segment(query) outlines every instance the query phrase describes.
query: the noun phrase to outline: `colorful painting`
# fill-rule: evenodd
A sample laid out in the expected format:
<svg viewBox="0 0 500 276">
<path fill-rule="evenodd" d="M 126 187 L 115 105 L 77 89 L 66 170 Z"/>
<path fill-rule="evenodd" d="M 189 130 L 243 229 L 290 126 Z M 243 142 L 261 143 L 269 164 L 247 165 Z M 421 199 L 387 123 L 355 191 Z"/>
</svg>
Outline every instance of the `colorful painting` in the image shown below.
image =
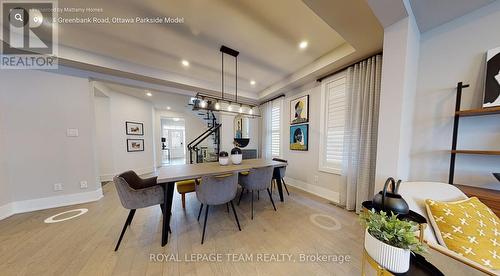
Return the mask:
<svg viewBox="0 0 500 276">
<path fill-rule="evenodd" d="M 487 52 L 487 64 L 486 81 L 484 95 L 483 106 L 484 108 L 491 107 L 495 107 L 500 106 L 500 47 L 492 49 Z"/>
<path fill-rule="evenodd" d="M 292 150 L 307 151 L 308 149 L 308 124 L 305 124 L 301 125 L 294 125 L 290 126 L 290 149 Z"/>
<path fill-rule="evenodd" d="M 127 152 L 131 152 L 144 151 L 144 139 L 127 139 Z"/>
<path fill-rule="evenodd" d="M 129 135 L 144 135 L 143 123 L 131 122 L 126 122 L 126 134 Z"/>
<path fill-rule="evenodd" d="M 309 95 L 307 95 L 290 101 L 290 123 L 291 125 L 305 123 L 309 121 Z"/>
</svg>

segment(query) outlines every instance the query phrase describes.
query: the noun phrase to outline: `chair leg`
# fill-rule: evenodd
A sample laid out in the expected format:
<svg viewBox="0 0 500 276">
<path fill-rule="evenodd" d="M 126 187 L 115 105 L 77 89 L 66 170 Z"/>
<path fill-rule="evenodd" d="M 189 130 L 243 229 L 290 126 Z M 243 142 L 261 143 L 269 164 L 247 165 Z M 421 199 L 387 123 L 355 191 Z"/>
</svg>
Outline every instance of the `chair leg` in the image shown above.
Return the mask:
<svg viewBox="0 0 500 276">
<path fill-rule="evenodd" d="M 203 208 L 203 204 L 201 204 L 200 207 L 198 216 L 197 220 L 199 221 Z"/>
<path fill-rule="evenodd" d="M 185 194 L 186 193 L 182 193 L 181 195 L 182 203 L 182 208 L 185 209 L 186 208 L 186 204 L 185 199 L 186 201 Z"/>
<path fill-rule="evenodd" d="M 254 211 L 254 206 L 253 208 L 254 202 L 254 198 L 253 189 L 251 192 L 251 218 L 253 221 Z"/>
<path fill-rule="evenodd" d="M 205 217 L 203 230 L 201 244 L 205 243 L 204 242 L 205 233 L 207 221 L 209 208 L 209 205 L 207 205 L 206 208 Z"/>
<path fill-rule="evenodd" d="M 127 226 L 129 226 L 132 218 L 133 217 L 135 213 L 135 209 L 131 209 L 129 212 L 128 216 L 122 230 L 118 241 L 115 248 L 115 251 L 117 251 L 119 247 L 126 230 Z"/>
<path fill-rule="evenodd" d="M 257 200 L 260 200 L 260 192 L 258 189 L 257 194 Z"/>
<path fill-rule="evenodd" d="M 239 207 L 243 194 L 243 193 L 245 189 L 246 188 L 242 188 L 242 189 L 238 202 L 237 206 L 238 205 Z"/>
<path fill-rule="evenodd" d="M 230 201 L 231 206 L 236 220 L 238 227 L 239 231 L 241 231 L 241 229 L 238 217 L 237 218 L 237 214 L 236 212 L 232 201 Z"/>
<path fill-rule="evenodd" d="M 274 210 L 277 211 L 272 197 L 271 193 L 269 189 L 267 189 L 269 196 L 273 206 Z"/>
<path fill-rule="evenodd" d="M 130 209 L 129 215 L 131 215 L 130 219 L 128 223 L 128 226 L 130 226 L 136 211 L 136 209 L 132 209 L 131 211 Z"/>
<path fill-rule="evenodd" d="M 273 192 L 274 180 L 274 179 L 271 180 L 271 184 L 270 187 L 271 185 L 270 189 L 271 193 Z"/>
<path fill-rule="evenodd" d="M 227 213 L 229 213 L 229 205 L 227 202 L 226 205 Z"/>
<path fill-rule="evenodd" d="M 284 180 L 284 178 L 282 178 L 282 182 L 285 188 L 288 195 L 289 197 L 290 194 L 288 190 L 287 186 Z"/>
</svg>

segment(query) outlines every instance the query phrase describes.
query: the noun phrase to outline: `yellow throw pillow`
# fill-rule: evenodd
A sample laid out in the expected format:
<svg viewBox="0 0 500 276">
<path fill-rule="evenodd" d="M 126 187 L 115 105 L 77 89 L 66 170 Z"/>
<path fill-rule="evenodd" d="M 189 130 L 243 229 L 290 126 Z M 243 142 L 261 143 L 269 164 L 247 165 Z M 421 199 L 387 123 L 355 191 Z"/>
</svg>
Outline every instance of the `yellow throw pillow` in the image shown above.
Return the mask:
<svg viewBox="0 0 500 276">
<path fill-rule="evenodd" d="M 438 241 L 451 250 L 471 260 L 491 269 L 500 269 L 500 220 L 490 209 L 475 197 L 472 197 L 461 201 L 453 202 L 442 202 L 426 199 L 426 207 L 429 219 L 435 231 Z"/>
</svg>

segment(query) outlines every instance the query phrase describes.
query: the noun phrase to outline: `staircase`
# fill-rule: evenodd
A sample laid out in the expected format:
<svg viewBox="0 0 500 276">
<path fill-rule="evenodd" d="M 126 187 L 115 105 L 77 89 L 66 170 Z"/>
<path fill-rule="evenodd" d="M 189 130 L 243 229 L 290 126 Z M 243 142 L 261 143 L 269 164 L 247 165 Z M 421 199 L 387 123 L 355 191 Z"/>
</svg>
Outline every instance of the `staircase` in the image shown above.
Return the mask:
<svg viewBox="0 0 500 276">
<path fill-rule="evenodd" d="M 193 109 L 193 112 L 196 112 L 196 115 L 200 117 L 207 122 L 207 129 L 196 138 L 187 145 L 189 153 L 189 161 L 191 164 L 195 163 L 214 162 L 218 161 L 218 157 L 220 150 L 220 131 L 222 124 L 219 124 L 215 115 L 212 111 L 206 110 L 199 110 Z"/>
</svg>

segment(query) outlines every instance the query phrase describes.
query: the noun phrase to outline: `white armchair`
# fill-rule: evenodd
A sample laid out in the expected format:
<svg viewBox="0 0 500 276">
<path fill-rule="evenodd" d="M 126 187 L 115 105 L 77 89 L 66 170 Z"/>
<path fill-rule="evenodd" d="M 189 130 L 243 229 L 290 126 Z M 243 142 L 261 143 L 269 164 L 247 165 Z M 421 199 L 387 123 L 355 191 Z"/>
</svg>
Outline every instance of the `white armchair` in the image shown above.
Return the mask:
<svg viewBox="0 0 500 276">
<path fill-rule="evenodd" d="M 425 199 L 432 199 L 438 201 L 456 201 L 468 198 L 465 194 L 455 186 L 449 184 L 436 182 L 405 182 L 400 185 L 399 192 L 407 202 L 410 209 L 418 213 L 426 218 L 428 222 L 424 235 L 424 240 L 428 245 L 431 252 L 430 256 L 426 258 L 437 267 L 446 275 L 500 275 L 500 271 L 497 270 L 493 271 L 450 250 L 445 246 L 438 243 L 436 236 L 428 218 L 425 203 Z"/>
</svg>

